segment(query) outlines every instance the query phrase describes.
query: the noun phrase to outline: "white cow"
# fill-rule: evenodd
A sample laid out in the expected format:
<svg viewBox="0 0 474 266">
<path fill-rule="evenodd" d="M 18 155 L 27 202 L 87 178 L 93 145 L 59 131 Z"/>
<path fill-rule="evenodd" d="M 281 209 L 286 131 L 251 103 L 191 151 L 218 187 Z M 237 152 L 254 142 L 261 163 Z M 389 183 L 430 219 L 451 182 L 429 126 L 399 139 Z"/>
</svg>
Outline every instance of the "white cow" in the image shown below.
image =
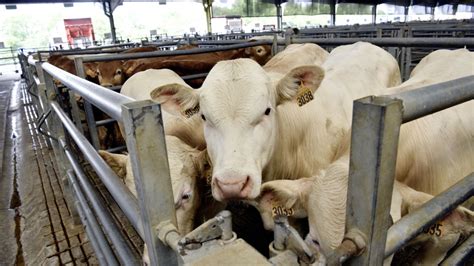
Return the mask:
<svg viewBox="0 0 474 266">
<path fill-rule="evenodd" d="M 172 84 L 182 86 L 192 90 L 192 88 L 187 85 L 182 78 L 173 71 L 168 69 L 149 69 L 138 73 L 137 73 L 130 77 L 122 86 L 120 93 L 136 100 L 144 100 L 151 99 L 150 93 L 156 88 L 166 84 Z M 172 115 L 162 109 L 162 114 L 164 125 L 165 134 L 168 135 L 176 136 L 192 147 L 195 147 L 201 150 L 205 148 L 205 143 L 202 126 L 202 120 L 198 117 L 188 117 Z"/>
<path fill-rule="evenodd" d="M 396 182 L 392 204 L 391 213 L 395 221 L 431 198 L 429 194 L 436 195 L 474 170 L 474 117 L 472 112 L 474 105 L 471 101 L 402 125 L 400 135 L 396 173 L 396 179 L 403 183 Z M 267 229 L 272 227 L 271 206 L 281 206 L 285 208 L 294 208 L 296 217 L 308 216 L 310 227 L 310 235 L 312 239 L 318 241 L 325 252 L 335 248 L 341 243 L 344 232 L 346 204 L 349 149 L 343 147 L 340 159 L 330 165 L 323 171 L 310 179 L 273 181 L 264 184 L 257 208 L 261 211 Z M 390 92 L 399 92 L 474 74 L 474 53 L 461 49 L 453 51 L 442 50 L 434 52 L 423 59 L 414 70 L 410 79 Z M 444 220 L 446 234 L 442 238 L 430 237 L 427 242 L 426 236 L 416 238 L 420 242 L 427 244 L 427 253 L 420 255 L 419 260 L 425 263 L 438 263 L 461 235 L 470 235 L 474 229 L 473 213 L 463 208 L 458 208 L 456 212 Z M 450 70 L 445 69 L 445 62 L 450 62 Z"/>
<path fill-rule="evenodd" d="M 322 68 L 314 65 L 296 67 L 276 82 L 269 77 L 276 78 L 275 72 L 268 73 L 260 66 L 249 60 L 242 59 L 220 62 L 211 70 L 200 91 L 193 91 L 187 87 L 175 84 L 163 86 L 152 92 L 152 98 L 161 103 L 164 109 L 177 114 L 200 107 L 200 115 L 204 122 L 204 133 L 210 158 L 213 164 L 212 191 L 215 199 L 222 201 L 234 198 L 241 199 L 251 199 L 259 196 L 261 183 L 275 179 L 294 179 L 305 176 L 312 176 L 334 161 L 338 146 L 349 130 L 352 110 L 352 100 L 370 94 L 381 94 L 385 88 L 397 85 L 400 81 L 400 73 L 395 59 L 384 50 L 371 44 L 361 42 L 351 45 L 338 47 L 332 51 Z M 302 104 L 313 98 L 315 99 L 300 107 L 296 102 Z"/>
<path fill-rule="evenodd" d="M 200 207 L 202 191 L 198 190 L 198 183 L 206 183 L 206 177 L 210 175 L 210 168 L 207 163 L 207 156 L 206 151 L 200 151 L 191 147 L 176 137 L 165 135 L 166 143 L 174 201 L 179 232 L 183 235 L 192 231 L 197 210 Z M 137 194 L 129 155 L 118 154 L 114 154 L 104 151 L 99 151 L 99 153 L 112 169 L 119 176 L 134 195 L 137 196 Z"/>
</svg>

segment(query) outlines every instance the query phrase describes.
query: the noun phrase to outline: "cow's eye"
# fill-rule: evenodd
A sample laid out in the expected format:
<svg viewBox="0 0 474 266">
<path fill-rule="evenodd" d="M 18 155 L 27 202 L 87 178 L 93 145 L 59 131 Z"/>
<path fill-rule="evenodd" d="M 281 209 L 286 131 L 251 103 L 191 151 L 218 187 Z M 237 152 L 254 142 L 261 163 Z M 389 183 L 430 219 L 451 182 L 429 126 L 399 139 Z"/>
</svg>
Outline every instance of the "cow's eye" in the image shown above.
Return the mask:
<svg viewBox="0 0 474 266">
<path fill-rule="evenodd" d="M 182 200 L 186 200 L 190 199 L 191 196 L 190 193 L 186 193 L 182 195 Z"/>
<path fill-rule="evenodd" d="M 202 113 L 201 116 L 202 120 L 206 121 L 206 119 L 204 115 Z"/>
<path fill-rule="evenodd" d="M 121 73 L 122 75 L 122 70 L 120 69 L 119 68 L 116 72 L 116 74 L 120 75 Z"/>
<path fill-rule="evenodd" d="M 271 110 L 271 108 L 267 108 L 265 111 L 265 115 L 269 116 L 268 115 L 270 114 Z"/>
</svg>

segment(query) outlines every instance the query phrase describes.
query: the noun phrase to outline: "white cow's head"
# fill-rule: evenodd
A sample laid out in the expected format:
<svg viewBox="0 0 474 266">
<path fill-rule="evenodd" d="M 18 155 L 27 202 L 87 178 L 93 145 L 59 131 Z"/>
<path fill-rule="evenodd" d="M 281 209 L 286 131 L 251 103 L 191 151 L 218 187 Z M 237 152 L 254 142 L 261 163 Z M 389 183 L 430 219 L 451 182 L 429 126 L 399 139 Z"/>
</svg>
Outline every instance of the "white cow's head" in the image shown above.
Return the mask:
<svg viewBox="0 0 474 266">
<path fill-rule="evenodd" d="M 172 136 L 166 136 L 166 142 L 171 180 L 176 214 L 179 232 L 183 235 L 192 231 L 197 210 L 200 208 L 201 196 L 198 189 L 198 182 L 205 182 L 205 179 L 210 171 L 210 167 L 207 163 L 206 151 L 199 151 L 185 144 L 177 138 Z M 128 155 L 114 154 L 104 151 L 99 151 L 99 153 L 106 162 L 119 177 L 123 179 L 126 185 L 135 196 L 137 195 L 130 159 Z"/>
<path fill-rule="evenodd" d="M 151 98 L 160 103 L 165 110 L 171 113 L 187 116 L 200 115 L 204 122 L 204 133 L 207 144 L 208 153 L 213 166 L 212 183 L 212 191 L 214 198 L 220 201 L 231 199 L 251 199 L 259 196 L 262 179 L 262 171 L 272 157 L 277 138 L 278 120 L 277 106 L 288 101 L 294 101 L 301 86 L 305 86 L 313 92 L 317 89 L 324 75 L 323 70 L 316 66 L 304 66 L 293 69 L 279 81 L 271 80 L 268 74 L 254 61 L 247 59 L 239 59 L 219 62 L 209 73 L 201 89 L 196 90 L 177 84 L 173 84 L 162 86 L 151 92 Z"/>
</svg>

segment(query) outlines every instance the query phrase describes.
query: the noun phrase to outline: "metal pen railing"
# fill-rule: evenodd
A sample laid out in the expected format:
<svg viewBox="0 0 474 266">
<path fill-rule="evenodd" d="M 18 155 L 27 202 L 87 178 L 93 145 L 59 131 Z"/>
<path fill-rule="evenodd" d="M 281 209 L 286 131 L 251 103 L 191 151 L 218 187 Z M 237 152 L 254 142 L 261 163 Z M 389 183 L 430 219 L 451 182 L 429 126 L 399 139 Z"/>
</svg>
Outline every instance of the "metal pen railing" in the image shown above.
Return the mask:
<svg viewBox="0 0 474 266">
<path fill-rule="evenodd" d="M 49 119 L 50 134 L 56 136 L 60 142 L 53 145 L 59 166 L 67 171 L 73 169 L 79 182 L 70 175 L 66 175 L 70 183 L 78 183 L 92 205 L 96 216 L 100 219 L 105 231 L 116 249 L 116 254 L 122 263 L 126 265 L 133 265 L 138 263 L 138 259 L 125 243 L 117 228 L 113 224 L 109 216 L 91 191 L 91 186 L 87 181 L 76 160 L 68 148 L 63 136 L 67 132 L 70 137 L 96 172 L 100 179 L 124 213 L 132 225 L 148 246 L 150 259 L 153 265 L 162 264 L 176 264 L 176 253 L 159 241 L 155 229 L 162 221 L 169 221 L 176 227 L 174 204 L 163 204 L 156 208 L 156 202 L 163 200 L 169 203 L 174 202 L 172 192 L 165 146 L 163 128 L 160 110 L 157 104 L 150 101 L 136 102 L 129 98 L 92 83 L 66 72 L 47 63 L 43 63 L 43 72 L 46 89 L 42 92 L 47 100 L 47 106 L 54 111 L 55 116 Z M 59 93 L 53 82 L 54 77 L 71 90 L 83 97 L 112 117 L 123 123 L 126 131 L 128 147 L 138 194 L 138 201 L 125 186 L 76 127 L 59 105 L 53 100 Z M 153 141 L 155 149 L 145 149 L 148 154 L 142 154 L 144 149 L 135 147 L 153 146 Z M 103 251 L 104 261 L 113 261 Z M 98 238 L 95 246 L 103 252 Z M 145 134 L 148 138 L 139 138 Z M 147 123 L 143 123 L 143 119 L 147 119 Z M 163 158 L 157 162 L 155 158 Z M 122 106 L 126 106 L 123 112 Z"/>
<path fill-rule="evenodd" d="M 350 265 L 381 265 L 384 259 L 421 232 L 426 226 L 440 218 L 468 198 L 474 194 L 474 183 L 472 174 L 449 189 L 426 203 L 416 211 L 405 216 L 391 227 L 390 213 L 391 199 L 394 181 L 399 134 L 401 124 L 430 114 L 460 103 L 474 99 L 474 76 L 466 77 L 413 90 L 393 95 L 376 97 L 372 96 L 361 99 L 354 102 L 350 158 L 349 181 L 347 207 L 346 228 L 351 240 L 355 243 L 363 239 L 365 252 L 349 261 Z M 354 236 L 359 236 L 358 240 L 354 240 Z"/>
</svg>

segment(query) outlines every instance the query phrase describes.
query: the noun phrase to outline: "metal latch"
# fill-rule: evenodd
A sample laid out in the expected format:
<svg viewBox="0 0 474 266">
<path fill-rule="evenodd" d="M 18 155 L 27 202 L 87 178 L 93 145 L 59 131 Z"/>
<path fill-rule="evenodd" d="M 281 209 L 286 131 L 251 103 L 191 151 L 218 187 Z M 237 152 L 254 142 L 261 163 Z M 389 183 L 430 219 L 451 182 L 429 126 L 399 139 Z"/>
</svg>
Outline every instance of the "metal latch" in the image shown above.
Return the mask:
<svg viewBox="0 0 474 266">
<path fill-rule="evenodd" d="M 231 211 L 225 210 L 219 213 L 213 218 L 207 221 L 183 237 L 178 243 L 182 252 L 186 249 L 190 250 L 197 249 L 202 246 L 202 243 L 219 238 L 224 241 L 229 241 L 235 238 L 235 233 L 232 232 L 232 220 Z"/>
</svg>

